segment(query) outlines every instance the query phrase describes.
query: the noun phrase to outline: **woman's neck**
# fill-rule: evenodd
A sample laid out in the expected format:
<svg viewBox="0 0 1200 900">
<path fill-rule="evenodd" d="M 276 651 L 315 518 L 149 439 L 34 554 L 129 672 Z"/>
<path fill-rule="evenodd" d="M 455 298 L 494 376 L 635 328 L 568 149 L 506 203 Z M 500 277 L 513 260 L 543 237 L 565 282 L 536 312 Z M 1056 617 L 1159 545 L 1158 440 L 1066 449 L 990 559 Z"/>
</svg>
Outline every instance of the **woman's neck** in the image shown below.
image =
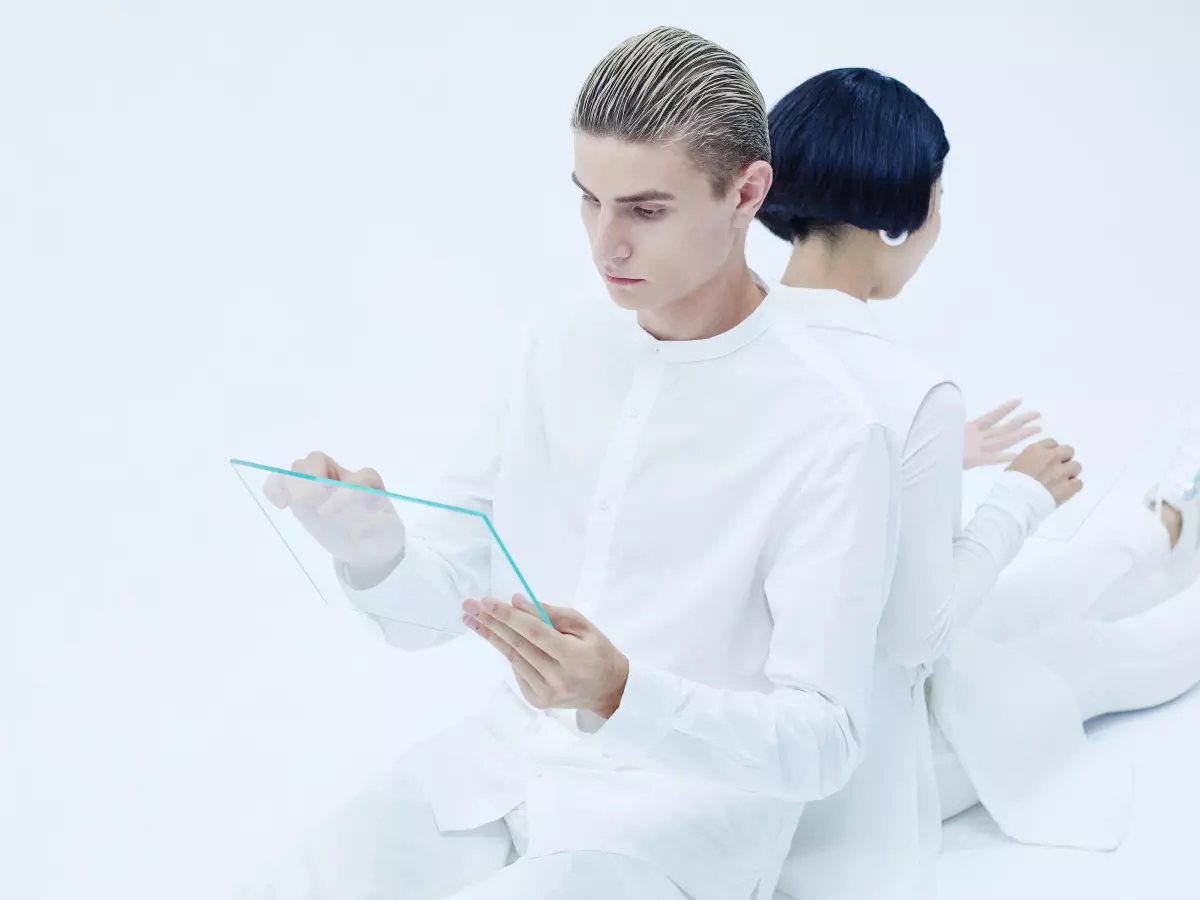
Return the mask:
<svg viewBox="0 0 1200 900">
<path fill-rule="evenodd" d="M 871 296 L 873 287 L 870 267 L 859 260 L 854 245 L 840 244 L 836 247 L 827 240 L 819 237 L 815 237 L 808 240 L 794 243 L 791 256 L 779 283 L 784 285 L 801 288 L 834 290 L 867 301 Z"/>
</svg>

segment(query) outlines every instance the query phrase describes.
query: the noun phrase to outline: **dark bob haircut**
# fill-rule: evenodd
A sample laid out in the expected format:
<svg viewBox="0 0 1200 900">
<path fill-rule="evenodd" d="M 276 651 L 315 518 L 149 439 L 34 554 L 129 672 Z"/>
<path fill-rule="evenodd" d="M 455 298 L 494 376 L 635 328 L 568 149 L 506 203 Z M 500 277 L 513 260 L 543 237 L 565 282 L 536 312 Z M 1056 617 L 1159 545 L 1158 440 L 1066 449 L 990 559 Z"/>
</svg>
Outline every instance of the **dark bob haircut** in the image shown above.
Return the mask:
<svg viewBox="0 0 1200 900">
<path fill-rule="evenodd" d="M 883 230 L 894 236 L 919 229 L 928 217 L 932 188 L 941 176 L 949 145 L 941 120 L 921 97 L 899 81 L 867 68 L 846 68 L 827 71 L 805 81 L 780 100 L 768 114 L 774 182 L 757 218 L 775 235 L 791 243 L 819 233 L 835 240 L 845 224 L 869 230 Z"/>
</svg>

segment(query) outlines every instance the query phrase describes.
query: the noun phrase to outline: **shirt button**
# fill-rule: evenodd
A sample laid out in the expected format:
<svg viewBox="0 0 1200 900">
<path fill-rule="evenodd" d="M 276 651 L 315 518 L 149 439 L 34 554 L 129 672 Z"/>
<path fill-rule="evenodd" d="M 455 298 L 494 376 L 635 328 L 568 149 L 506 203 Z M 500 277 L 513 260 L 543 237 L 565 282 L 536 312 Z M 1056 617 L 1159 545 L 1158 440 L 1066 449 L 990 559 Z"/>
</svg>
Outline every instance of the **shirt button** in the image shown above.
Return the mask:
<svg viewBox="0 0 1200 900">
<path fill-rule="evenodd" d="M 609 500 L 605 497 L 600 503 L 599 507 L 601 511 L 606 511 L 610 508 L 611 504 Z"/>
<path fill-rule="evenodd" d="M 627 413 L 628 418 L 633 419 L 638 418 L 640 414 L 640 410 L 636 408 L 631 408 Z"/>
</svg>

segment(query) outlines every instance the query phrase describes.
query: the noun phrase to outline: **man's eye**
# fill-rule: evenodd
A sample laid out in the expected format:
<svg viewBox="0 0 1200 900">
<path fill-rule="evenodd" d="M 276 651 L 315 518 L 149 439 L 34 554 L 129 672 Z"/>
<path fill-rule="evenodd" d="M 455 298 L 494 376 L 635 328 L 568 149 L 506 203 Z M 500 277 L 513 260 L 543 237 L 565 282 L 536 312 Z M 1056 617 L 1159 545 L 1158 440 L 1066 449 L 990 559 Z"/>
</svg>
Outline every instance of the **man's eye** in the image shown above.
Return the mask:
<svg viewBox="0 0 1200 900">
<path fill-rule="evenodd" d="M 650 209 L 639 207 L 636 208 L 636 213 L 643 218 L 657 218 L 662 216 L 666 212 L 666 208 Z"/>
</svg>

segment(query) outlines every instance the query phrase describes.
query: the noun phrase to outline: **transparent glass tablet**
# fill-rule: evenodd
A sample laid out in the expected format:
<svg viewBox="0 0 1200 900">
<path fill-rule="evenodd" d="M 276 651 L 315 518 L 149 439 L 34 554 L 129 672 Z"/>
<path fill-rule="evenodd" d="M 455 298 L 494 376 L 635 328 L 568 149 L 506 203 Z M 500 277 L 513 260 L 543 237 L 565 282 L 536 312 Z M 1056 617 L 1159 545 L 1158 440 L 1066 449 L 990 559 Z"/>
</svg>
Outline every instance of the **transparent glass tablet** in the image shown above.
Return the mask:
<svg viewBox="0 0 1200 900">
<path fill-rule="evenodd" d="M 234 471 L 320 596 L 330 605 L 358 611 L 382 622 L 457 634 L 463 631 L 461 603 L 465 598 L 491 596 L 507 600 L 517 593 L 529 597 L 548 624 L 549 620 L 489 518 L 484 513 L 440 502 L 317 477 L 266 465 L 236 459 L 230 461 Z"/>
</svg>

